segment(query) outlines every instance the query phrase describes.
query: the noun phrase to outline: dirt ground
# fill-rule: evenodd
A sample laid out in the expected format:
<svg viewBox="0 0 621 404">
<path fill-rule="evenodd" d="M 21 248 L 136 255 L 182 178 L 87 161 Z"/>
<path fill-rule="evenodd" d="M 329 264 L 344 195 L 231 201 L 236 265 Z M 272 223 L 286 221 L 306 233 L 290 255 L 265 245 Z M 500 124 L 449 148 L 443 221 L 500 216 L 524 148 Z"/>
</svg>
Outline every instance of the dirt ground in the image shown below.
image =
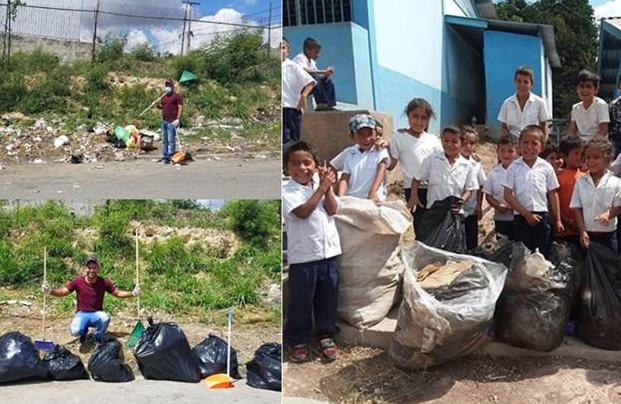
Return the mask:
<svg viewBox="0 0 621 404">
<path fill-rule="evenodd" d="M 473 404 L 478 403 L 564 403 L 621 403 L 621 363 L 601 363 L 577 359 L 565 359 L 556 357 L 536 358 L 501 358 L 467 357 L 424 371 L 415 371 L 399 369 L 392 364 L 386 353 L 378 349 L 355 347 L 341 349 L 339 360 L 326 365 L 317 358 L 303 365 L 285 362 L 283 369 L 285 376 L 283 395 L 289 397 L 302 397 L 331 402 L 348 403 L 416 402 Z"/>
</svg>

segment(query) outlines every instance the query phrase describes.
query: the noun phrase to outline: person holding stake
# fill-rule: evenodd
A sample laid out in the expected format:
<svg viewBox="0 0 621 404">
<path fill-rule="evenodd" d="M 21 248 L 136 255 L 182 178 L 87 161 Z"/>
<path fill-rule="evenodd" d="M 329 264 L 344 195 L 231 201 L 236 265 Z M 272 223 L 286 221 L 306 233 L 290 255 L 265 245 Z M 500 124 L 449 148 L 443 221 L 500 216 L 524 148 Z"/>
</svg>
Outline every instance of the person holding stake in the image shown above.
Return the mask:
<svg viewBox="0 0 621 404">
<path fill-rule="evenodd" d="M 176 150 L 176 132 L 180 124 L 180 118 L 183 111 L 183 97 L 174 91 L 174 84 L 173 80 L 169 79 L 165 82 L 165 94 L 156 106 L 162 110 L 162 121 L 161 125 L 162 131 L 162 155 L 158 162 L 169 164 L 172 156 Z"/>
<path fill-rule="evenodd" d="M 64 297 L 75 291 L 77 295 L 77 304 L 76 313 L 70 326 L 71 335 L 80 337 L 80 343 L 84 343 L 87 337 L 88 329 L 93 326 L 96 330 L 92 337 L 98 342 L 103 342 L 110 320 L 110 315 L 103 311 L 104 294 L 107 292 L 118 298 L 132 298 L 140 295 L 140 289 L 137 285 L 131 292 L 119 290 L 110 279 L 99 276 L 100 264 L 96 257 L 87 257 L 84 263 L 84 274 L 69 281 L 64 287 L 52 289 L 46 281 L 42 286 L 42 293 L 57 297 Z"/>
</svg>

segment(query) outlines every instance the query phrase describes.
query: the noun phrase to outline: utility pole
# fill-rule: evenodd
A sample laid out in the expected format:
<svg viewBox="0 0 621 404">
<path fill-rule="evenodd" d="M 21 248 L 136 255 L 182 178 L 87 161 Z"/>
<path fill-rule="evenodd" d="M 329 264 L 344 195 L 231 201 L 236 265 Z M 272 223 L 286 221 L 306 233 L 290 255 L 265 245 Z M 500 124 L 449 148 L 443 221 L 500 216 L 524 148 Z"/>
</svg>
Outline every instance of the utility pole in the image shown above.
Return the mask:
<svg viewBox="0 0 621 404">
<path fill-rule="evenodd" d="M 188 26 L 187 39 L 187 43 L 186 54 L 190 52 L 191 46 L 190 48 L 191 42 L 191 37 L 192 33 L 191 29 L 192 13 L 192 5 L 190 2 L 187 6 L 189 7 L 189 13 Z"/>
<path fill-rule="evenodd" d="M 269 11 L 268 28 L 268 32 L 267 51 L 267 56 L 269 57 L 271 49 L 271 34 L 272 8 L 272 1 L 270 0 L 269 5 Z"/>
<path fill-rule="evenodd" d="M 94 15 L 94 25 L 92 43 L 92 48 L 91 52 L 92 54 L 92 58 L 91 62 L 93 63 L 95 62 L 96 40 L 97 32 L 98 14 L 99 10 L 100 2 L 101 1 L 97 0 L 96 5 L 96 7 Z"/>
<path fill-rule="evenodd" d="M 186 5 L 184 12 L 184 19 L 183 30 L 181 35 L 182 43 L 181 41 L 181 46 L 180 55 L 182 56 L 184 51 L 185 33 L 186 29 L 187 17 L 188 11 L 188 7 L 187 3 L 184 2 Z"/>
<path fill-rule="evenodd" d="M 186 21 L 187 23 L 187 47 L 185 45 L 186 53 L 189 53 L 191 49 L 190 47 L 191 43 L 191 36 L 193 35 L 191 29 L 192 13 L 192 9 L 193 5 L 199 5 L 201 1 L 197 0 L 182 0 L 186 7 L 185 8 L 184 26 L 182 36 L 181 54 L 183 54 L 184 45 L 186 32 Z"/>
</svg>

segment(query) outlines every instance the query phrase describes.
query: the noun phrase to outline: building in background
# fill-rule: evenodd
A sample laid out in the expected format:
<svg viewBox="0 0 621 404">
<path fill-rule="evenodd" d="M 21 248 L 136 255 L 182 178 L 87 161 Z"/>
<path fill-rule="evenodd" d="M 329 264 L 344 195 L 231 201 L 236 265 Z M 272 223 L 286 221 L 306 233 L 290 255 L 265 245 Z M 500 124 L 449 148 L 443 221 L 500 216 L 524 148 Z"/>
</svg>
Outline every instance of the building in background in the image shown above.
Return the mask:
<svg viewBox="0 0 621 404">
<path fill-rule="evenodd" d="M 517 65 L 528 64 L 535 72 L 534 92 L 544 98 L 552 111 L 552 68 L 561 66 L 556 48 L 553 28 L 549 25 L 496 21 L 496 12 L 492 0 L 283 0 L 283 35 L 290 41 L 292 56 L 301 51 L 303 40 L 309 36 L 315 38 L 323 45 L 318 67 L 335 66 L 334 80 L 337 90 L 337 97 L 342 109 L 367 109 L 391 113 L 398 128 L 407 124 L 403 110 L 409 100 L 415 97 L 427 98 L 436 111 L 437 119 L 431 123 L 431 130 L 437 132 L 441 125 L 471 123 L 474 117 L 478 123 L 489 125 L 491 135 L 498 133 L 500 126 L 496 118 L 502 102 L 514 92 L 513 75 Z"/>
<path fill-rule="evenodd" d="M 600 90 L 597 96 L 609 102 L 616 98 L 619 94 L 617 83 L 621 72 L 621 17 L 613 17 L 615 18 L 601 19 L 600 24 L 599 44 L 598 55 L 598 71 L 601 78 Z"/>
</svg>

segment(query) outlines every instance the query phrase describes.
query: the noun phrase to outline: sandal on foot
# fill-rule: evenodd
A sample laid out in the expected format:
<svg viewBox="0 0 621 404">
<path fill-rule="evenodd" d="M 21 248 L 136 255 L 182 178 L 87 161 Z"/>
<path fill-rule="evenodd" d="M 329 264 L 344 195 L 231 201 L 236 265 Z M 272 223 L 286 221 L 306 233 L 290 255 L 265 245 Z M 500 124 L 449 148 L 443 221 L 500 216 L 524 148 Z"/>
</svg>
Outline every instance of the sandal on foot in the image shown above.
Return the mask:
<svg viewBox="0 0 621 404">
<path fill-rule="evenodd" d="M 309 354 L 309 350 L 307 345 L 296 345 L 291 348 L 290 356 L 290 360 L 293 362 L 298 363 L 304 362 L 308 360 Z"/>
<path fill-rule="evenodd" d="M 334 361 L 337 357 L 338 353 L 338 349 L 332 338 L 323 338 L 319 340 L 320 347 L 320 351 L 322 356 L 325 361 Z"/>
</svg>

